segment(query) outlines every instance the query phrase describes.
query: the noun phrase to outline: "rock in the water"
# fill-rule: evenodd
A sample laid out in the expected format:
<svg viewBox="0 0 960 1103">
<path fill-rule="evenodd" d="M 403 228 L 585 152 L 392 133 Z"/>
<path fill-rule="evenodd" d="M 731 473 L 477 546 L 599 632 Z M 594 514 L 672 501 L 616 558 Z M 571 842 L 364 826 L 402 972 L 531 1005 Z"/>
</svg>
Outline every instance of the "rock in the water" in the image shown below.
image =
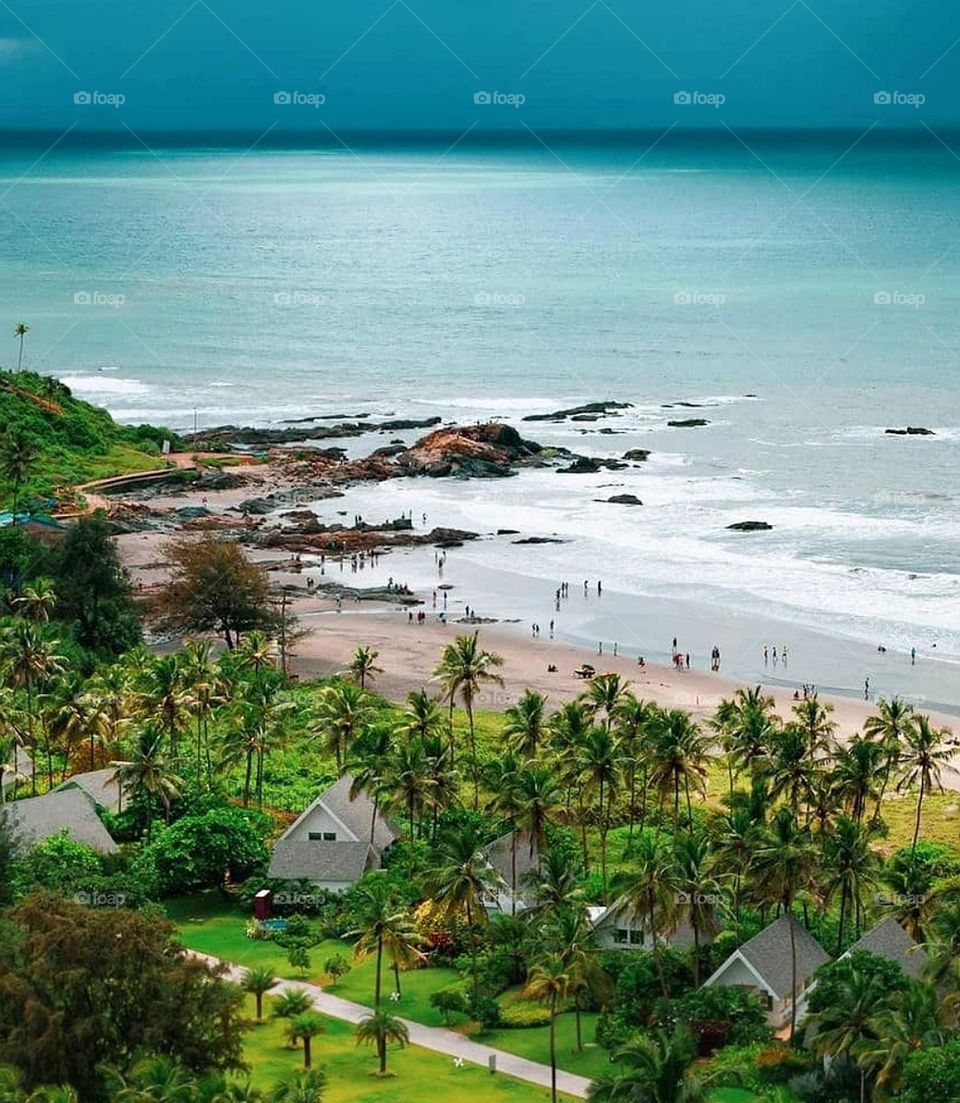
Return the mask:
<svg viewBox="0 0 960 1103">
<path fill-rule="evenodd" d="M 772 530 L 773 526 L 767 522 L 761 521 L 742 521 L 725 526 L 729 530 L 745 532 L 764 531 Z"/>
<path fill-rule="evenodd" d="M 545 414 L 534 414 L 525 416 L 523 420 L 528 422 L 543 421 L 562 421 L 568 418 L 575 420 L 588 420 L 584 415 L 602 416 L 612 411 L 630 408 L 633 404 L 613 401 L 603 401 L 584 404 L 580 406 L 560 410 Z"/>
<path fill-rule="evenodd" d="M 613 495 L 607 499 L 598 499 L 595 501 L 617 504 L 621 504 L 633 506 L 640 506 L 644 504 L 635 494 L 625 493 Z"/>
<path fill-rule="evenodd" d="M 889 435 L 912 436 L 931 436 L 935 435 L 934 431 L 924 427 L 909 426 L 905 428 L 886 428 L 885 433 Z"/>
<path fill-rule="evenodd" d="M 687 418 L 689 419 L 670 420 L 666 423 L 668 427 L 686 428 L 693 427 L 702 427 L 709 424 L 708 419 L 698 418 Z"/>
<path fill-rule="evenodd" d="M 651 453 L 650 450 L 639 448 L 631 449 L 624 453 L 623 459 L 629 461 L 635 461 L 639 462 L 646 461 Z"/>
<path fill-rule="evenodd" d="M 584 473 L 598 473 L 601 469 L 601 465 L 599 461 L 589 457 L 578 457 L 567 467 L 558 469 L 558 473 L 573 473 L 577 474 Z"/>
<path fill-rule="evenodd" d="M 561 544 L 568 541 L 554 537 L 544 537 L 532 536 L 513 541 L 512 544 L 517 545 Z"/>
<path fill-rule="evenodd" d="M 497 531 L 496 535 L 500 536 L 505 535 L 519 535 L 519 530 L 499 528 Z"/>
</svg>

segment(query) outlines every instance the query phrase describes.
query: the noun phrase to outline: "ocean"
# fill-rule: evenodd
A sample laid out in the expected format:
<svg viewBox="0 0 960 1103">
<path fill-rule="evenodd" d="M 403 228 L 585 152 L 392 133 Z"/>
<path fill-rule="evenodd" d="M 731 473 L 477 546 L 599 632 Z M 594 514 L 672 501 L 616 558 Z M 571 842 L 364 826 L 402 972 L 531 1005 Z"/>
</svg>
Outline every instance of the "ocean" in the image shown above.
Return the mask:
<svg viewBox="0 0 960 1103">
<path fill-rule="evenodd" d="M 426 481 L 360 490 L 355 500 L 371 512 L 427 512 L 431 523 L 555 536 L 565 542 L 524 549 L 492 540 L 458 551 L 479 569 L 514 572 L 551 588 L 554 580 L 602 577 L 607 591 L 707 610 L 717 619 L 753 615 L 805 631 L 946 665 L 960 662 L 960 177 L 955 156 L 936 142 L 859 141 L 853 134 L 794 140 L 775 135 L 597 141 L 368 143 L 310 149 L 208 143 L 39 148 L 24 144 L 0 147 L 0 280 L 8 336 L 0 344 L 5 362 L 15 363 L 14 322 L 29 323 L 24 364 L 51 373 L 122 420 L 159 422 L 181 429 L 225 424 L 265 424 L 329 414 L 505 420 L 534 439 L 602 457 L 646 447 L 648 462 L 595 477 L 535 471 L 499 481 Z M 601 399 L 629 402 L 631 407 L 601 422 L 523 423 L 523 416 Z M 767 521 L 772 531 L 743 535 L 725 526 L 743 520 Z M 634 509 L 596 500 L 625 491 L 643 499 Z M 927 427 L 934 435 L 902 437 L 883 432 L 908 425 Z M 355 453 L 385 442 L 378 437 L 346 442 Z M 706 426 L 677 428 L 667 421 L 706 418 Z"/>
</svg>

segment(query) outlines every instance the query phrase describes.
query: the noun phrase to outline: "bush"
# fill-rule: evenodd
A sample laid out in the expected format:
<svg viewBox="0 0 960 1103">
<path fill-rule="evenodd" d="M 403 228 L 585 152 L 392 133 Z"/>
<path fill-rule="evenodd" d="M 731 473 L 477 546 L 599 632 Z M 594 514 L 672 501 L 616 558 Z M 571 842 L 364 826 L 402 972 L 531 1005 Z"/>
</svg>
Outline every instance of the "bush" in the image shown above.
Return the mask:
<svg viewBox="0 0 960 1103">
<path fill-rule="evenodd" d="M 309 973 L 311 966 L 311 960 L 306 948 L 302 946 L 292 946 L 288 952 L 288 960 L 292 968 L 297 969 L 300 974 L 305 977 Z"/>
<path fill-rule="evenodd" d="M 524 1028 L 549 1026 L 551 1017 L 549 1008 L 540 1005 L 522 1001 L 515 1001 L 502 1006 L 500 1013 L 500 1026 L 511 1028 Z"/>
<path fill-rule="evenodd" d="M 758 1068 L 758 1058 L 764 1047 L 760 1043 L 748 1046 L 739 1046 L 731 1045 L 723 1047 L 716 1052 L 710 1064 L 711 1083 L 719 1087 L 729 1087 L 740 1088 L 756 1093 L 761 1089 L 761 1080 Z"/>
<path fill-rule="evenodd" d="M 467 1013 L 467 1001 L 465 993 L 460 988 L 445 988 L 432 993 L 429 999 L 429 1003 L 440 1012 L 445 1025 L 450 1026 L 455 1015 Z"/>
<path fill-rule="evenodd" d="M 351 971 L 352 966 L 348 959 L 342 954 L 337 954 L 327 959 L 324 965 L 324 970 L 333 980 L 334 984 L 338 983 L 341 978 Z"/>
<path fill-rule="evenodd" d="M 771 1085 L 788 1083 L 792 1078 L 811 1071 L 813 1060 L 809 1054 L 794 1049 L 784 1043 L 774 1043 L 761 1049 L 757 1056 L 757 1072 L 762 1083 Z"/>
<path fill-rule="evenodd" d="M 741 988 L 717 987 L 692 991 L 675 1000 L 660 1000 L 656 1005 L 656 1020 L 667 1024 L 682 1023 L 687 1025 L 698 1038 L 700 1056 L 706 1056 L 725 1044 L 747 1045 L 769 1040 L 772 1033 L 767 1023 L 765 1010 L 757 996 Z"/>
<path fill-rule="evenodd" d="M 90 892 L 94 881 L 99 879 L 103 870 L 103 858 L 88 845 L 73 840 L 65 829 L 33 846 L 24 859 L 15 863 L 13 875 L 15 888 L 14 895 L 19 897 L 34 889 L 42 888 L 56 891 L 69 895 L 79 892 Z"/>
<path fill-rule="evenodd" d="M 501 1008 L 496 999 L 487 995 L 480 994 L 470 998 L 467 1007 L 467 1013 L 471 1019 L 480 1023 L 484 1028 L 491 1029 L 501 1024 Z"/>
<path fill-rule="evenodd" d="M 953 1038 L 943 1047 L 922 1049 L 911 1054 L 905 1063 L 902 1079 L 902 1090 L 898 1103 L 960 1103 L 960 1039 Z"/>
</svg>

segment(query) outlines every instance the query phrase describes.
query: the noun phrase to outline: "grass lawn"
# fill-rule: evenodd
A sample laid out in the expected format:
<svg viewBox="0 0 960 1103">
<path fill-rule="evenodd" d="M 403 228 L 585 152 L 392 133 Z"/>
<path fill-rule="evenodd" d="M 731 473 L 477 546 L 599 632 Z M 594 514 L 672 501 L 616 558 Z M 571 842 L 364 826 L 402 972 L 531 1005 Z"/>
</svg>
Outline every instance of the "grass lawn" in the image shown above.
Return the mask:
<svg viewBox="0 0 960 1103">
<path fill-rule="evenodd" d="M 714 1089 L 707 1098 L 708 1103 L 756 1103 L 757 1097 L 749 1091 L 739 1088 L 726 1087 Z"/>
<path fill-rule="evenodd" d="M 612 1069 L 608 1051 L 594 1043 L 596 1025 L 599 1015 L 595 1013 L 582 1013 L 583 1050 L 579 1053 L 576 1048 L 575 1016 L 572 1012 L 558 1016 L 556 1024 L 557 1067 L 594 1080 Z M 476 1039 L 483 1043 L 541 1063 L 549 1063 L 549 1026 L 506 1029 L 502 1028 L 486 1031 Z"/>
<path fill-rule="evenodd" d="M 549 1090 L 502 1075 L 491 1076 L 486 1069 L 468 1064 L 456 1069 L 452 1059 L 417 1047 L 390 1047 L 387 1067 L 395 1075 L 382 1079 L 375 1075 L 377 1064 L 374 1049 L 364 1046 L 357 1046 L 352 1025 L 327 1018 L 325 1033 L 315 1038 L 312 1044 L 313 1066 L 324 1070 L 328 1083 L 324 1103 L 410 1103 L 414 1100 L 442 1099 L 449 1103 L 538 1103 L 549 1098 Z M 251 1082 L 257 1087 L 269 1090 L 276 1081 L 289 1072 L 302 1068 L 302 1048 L 290 1050 L 281 1022 L 266 1019 L 263 1023 L 252 1025 L 245 1039 L 245 1057 L 251 1068 Z M 252 998 L 248 1002 L 250 1019 L 253 1024 L 254 1006 Z M 269 997 L 265 1003 L 265 1014 L 269 1014 Z"/>
</svg>

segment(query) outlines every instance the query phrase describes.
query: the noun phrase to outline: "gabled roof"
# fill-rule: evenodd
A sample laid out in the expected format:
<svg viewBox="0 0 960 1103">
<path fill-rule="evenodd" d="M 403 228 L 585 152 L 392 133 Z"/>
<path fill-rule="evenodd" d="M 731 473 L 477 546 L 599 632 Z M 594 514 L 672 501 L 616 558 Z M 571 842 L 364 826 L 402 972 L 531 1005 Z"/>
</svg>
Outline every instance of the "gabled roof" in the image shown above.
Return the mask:
<svg viewBox="0 0 960 1103">
<path fill-rule="evenodd" d="M 707 981 L 707 987 L 719 979 L 733 960 L 740 959 L 775 997 L 783 999 L 790 995 L 792 983 L 791 924 L 793 928 L 796 951 L 796 976 L 799 983 L 813 975 L 818 968 L 832 959 L 806 929 L 791 916 L 784 915 L 764 929 L 733 953 Z"/>
<path fill-rule="evenodd" d="M 66 829 L 72 839 L 90 846 L 101 853 L 110 854 L 118 852 L 118 847 L 98 817 L 94 804 L 90 797 L 80 789 L 75 788 L 59 792 L 52 792 L 42 796 L 15 801 L 2 806 L 1 811 L 13 818 L 17 850 L 22 853 L 34 845 Z"/>
<path fill-rule="evenodd" d="M 514 834 L 509 832 L 483 847 L 482 853 L 504 883 L 508 886 L 513 884 L 514 854 Z M 540 863 L 539 850 L 535 839 L 531 848 L 531 832 L 520 831 L 516 836 L 516 880 L 518 887 L 522 886 L 525 878 L 539 869 Z"/>
<path fill-rule="evenodd" d="M 285 880 L 306 880 L 316 883 L 329 882 L 333 883 L 354 882 L 362 876 L 374 851 L 367 842 L 333 841 L 326 842 L 280 839 L 274 848 L 268 872 L 270 878 Z"/>
<path fill-rule="evenodd" d="M 29 777 L 32 771 L 33 765 L 32 759 L 27 751 L 18 747 L 16 755 L 17 771 L 24 777 Z M 4 791 L 13 786 L 14 782 L 14 775 L 12 771 L 14 756 L 12 750 L 8 753 L 6 765 L 11 769 L 5 770 L 2 780 L 2 787 Z"/>
<path fill-rule="evenodd" d="M 369 841 L 374 815 L 374 803 L 366 792 L 361 790 L 354 799 L 350 800 L 350 789 L 354 782 L 351 775 L 345 774 L 340 779 L 319 795 L 284 833 L 280 840 L 286 840 L 317 807 L 322 807 L 343 823 L 358 840 Z M 396 828 L 377 810 L 373 835 L 373 844 L 380 852 L 390 846 L 398 836 Z"/>
<path fill-rule="evenodd" d="M 857 951 L 862 950 L 895 962 L 900 966 L 905 975 L 917 979 L 921 977 L 929 961 L 926 954 L 893 917 L 887 917 L 848 949 L 842 957 L 846 957 Z"/>
<path fill-rule="evenodd" d="M 117 812 L 121 803 L 120 798 L 119 787 L 115 779 L 116 770 L 111 767 L 102 770 L 90 771 L 73 775 L 54 788 L 52 792 L 62 792 L 72 788 L 79 788 L 88 794 L 96 804 L 112 812 Z"/>
</svg>

